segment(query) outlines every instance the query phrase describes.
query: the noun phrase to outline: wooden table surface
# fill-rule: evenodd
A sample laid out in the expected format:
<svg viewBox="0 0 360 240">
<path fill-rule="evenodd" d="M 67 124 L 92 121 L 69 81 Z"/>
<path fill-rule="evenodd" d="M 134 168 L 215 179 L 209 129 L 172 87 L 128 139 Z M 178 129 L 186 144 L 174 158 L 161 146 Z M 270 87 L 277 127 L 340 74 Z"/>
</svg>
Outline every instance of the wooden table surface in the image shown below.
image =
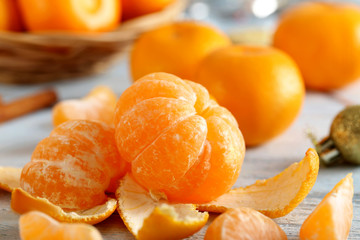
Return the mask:
<svg viewBox="0 0 360 240">
<path fill-rule="evenodd" d="M 247 149 L 243 168 L 235 187 L 244 186 L 252 183 L 257 179 L 272 177 L 294 162 L 301 161 L 306 151 L 312 144 L 306 136 L 306 130 L 310 129 L 320 138 L 327 135 L 329 127 L 334 116 L 347 104 L 360 104 L 360 81 L 350 86 L 337 92 L 329 93 L 307 92 L 306 98 L 302 111 L 296 121 L 285 133 L 266 144 L 256 148 Z M 31 153 L 38 142 L 49 134 L 52 129 L 50 109 L 46 109 L 18 119 L 0 125 L 0 166 L 8 166 L 21 167 L 30 160 Z M 315 186 L 307 197 L 295 210 L 285 217 L 276 220 L 285 231 L 290 239 L 298 239 L 298 233 L 301 225 L 307 216 L 321 200 L 335 185 L 341 179 L 349 172 L 353 172 L 355 190 L 354 201 L 354 217 L 349 239 L 360 239 L 360 167 L 346 165 L 334 168 L 321 168 Z M 102 75 L 73 82 L 65 82 L 36 86 L 12 86 L 0 85 L 0 93 L 6 101 L 27 94 L 34 92 L 39 89 L 50 86 L 54 86 L 62 99 L 82 97 L 93 87 L 102 83 L 113 88 L 118 95 L 130 85 L 127 62 L 123 60 L 114 68 Z M 18 215 L 10 210 L 10 194 L 0 190 L 0 239 L 19 239 L 18 230 Z M 110 218 L 96 226 L 101 232 L 105 239 L 134 239 L 126 229 L 119 216 L 115 213 Z M 188 239 L 203 239 L 206 227 L 190 238 Z M 211 215 L 209 223 L 217 216 Z"/>
</svg>

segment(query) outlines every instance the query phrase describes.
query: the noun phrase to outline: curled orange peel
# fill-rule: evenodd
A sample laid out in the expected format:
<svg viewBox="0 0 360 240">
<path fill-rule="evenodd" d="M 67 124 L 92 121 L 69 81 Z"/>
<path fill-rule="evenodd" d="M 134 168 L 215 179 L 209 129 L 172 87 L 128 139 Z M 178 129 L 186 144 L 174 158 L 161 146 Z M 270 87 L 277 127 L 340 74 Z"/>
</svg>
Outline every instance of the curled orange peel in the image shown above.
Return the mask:
<svg viewBox="0 0 360 240">
<path fill-rule="evenodd" d="M 53 204 L 44 198 L 36 197 L 31 196 L 30 194 L 20 188 L 16 188 L 12 191 L 11 202 L 11 207 L 16 213 L 23 214 L 35 210 L 40 211 L 61 222 L 95 224 L 100 222 L 104 220 L 110 216 L 116 209 L 117 205 L 117 201 L 115 199 L 109 198 L 106 203 L 87 210 L 73 211 L 69 212 L 65 211 L 60 207 Z"/>
<path fill-rule="evenodd" d="M 316 180 L 319 169 L 319 159 L 317 153 L 314 149 L 309 148 L 303 160 L 298 163 L 294 163 L 277 175 L 271 178 L 264 180 L 259 180 L 250 186 L 237 188 L 232 190 L 209 203 L 203 204 L 197 206 L 198 210 L 212 212 L 224 212 L 229 209 L 240 207 L 245 207 L 252 208 L 271 218 L 276 218 L 284 216 L 289 213 L 301 203 L 311 190 Z"/>
<path fill-rule="evenodd" d="M 23 168 L 5 167 L 0 167 L 0 189 L 10 192 L 14 189 L 20 187 L 20 177 L 22 169 Z"/>
<path fill-rule="evenodd" d="M 130 175 L 126 175 L 121 182 L 119 187 L 116 192 L 116 196 L 118 200 L 118 211 L 126 226 L 131 233 L 138 239 L 181 239 L 192 235 L 201 229 L 206 223 L 209 216 L 207 212 L 198 212 L 194 204 L 169 204 L 159 195 L 150 193 L 135 182 Z"/>
</svg>

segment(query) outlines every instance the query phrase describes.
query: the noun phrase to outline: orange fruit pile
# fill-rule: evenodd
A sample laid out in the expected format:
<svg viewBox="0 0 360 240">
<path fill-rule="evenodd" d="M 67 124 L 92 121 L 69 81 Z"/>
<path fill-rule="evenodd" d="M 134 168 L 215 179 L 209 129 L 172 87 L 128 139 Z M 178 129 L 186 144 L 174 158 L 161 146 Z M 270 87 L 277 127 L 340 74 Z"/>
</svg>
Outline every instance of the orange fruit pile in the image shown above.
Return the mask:
<svg viewBox="0 0 360 240">
<path fill-rule="evenodd" d="M 229 190 L 235 182 L 240 172 L 245 150 L 244 141 L 234 118 L 231 113 L 211 100 L 206 89 L 198 84 L 183 80 L 173 75 L 164 73 L 155 73 L 146 76 L 136 82 L 122 94 L 117 104 L 115 117 L 116 141 L 121 156 L 131 164 L 132 174 L 136 181 L 150 191 L 161 194 L 170 201 L 198 203 L 211 201 Z"/>
<path fill-rule="evenodd" d="M 239 175 L 245 151 L 244 140 L 233 115 L 211 98 L 208 92 L 202 85 L 165 73 L 152 73 L 138 80 L 122 94 L 113 110 L 115 127 L 99 121 L 81 120 L 66 121 L 55 128 L 48 137 L 41 141 L 34 151 L 31 160 L 22 170 L 14 168 L 0 167 L 0 188 L 12 192 L 11 208 L 22 215 L 36 209 L 62 222 L 95 224 L 107 218 L 117 209 L 129 231 L 138 239 L 181 239 L 192 235 L 205 225 L 209 216 L 206 211 L 224 213 L 211 224 L 206 235 L 206 239 L 238 239 L 245 235 L 255 239 L 286 239 L 286 235 L 269 217 L 275 218 L 285 216 L 301 203 L 314 185 L 319 169 L 319 159 L 315 149 L 309 149 L 302 161 L 293 164 L 274 177 L 257 181 L 251 185 L 230 190 Z M 303 224 L 300 237 L 305 240 L 315 232 L 331 238 L 336 237 L 344 238 L 348 235 L 351 223 L 353 187 L 350 174 L 332 190 Z M 102 239 L 87 225 L 62 225 L 39 213 L 29 213 L 20 219 L 20 232 L 24 239 L 28 237 L 69 239 L 66 234 L 71 233 L 78 239 Z M 93 99 L 100 104 L 104 105 L 102 97 Z M 116 199 L 108 197 L 107 193 L 115 193 Z M 332 231 L 327 230 L 327 225 L 334 226 Z M 94 236 L 83 235 L 85 228 L 87 233 Z M 95 108 L 95 113 L 103 108 Z M 255 231 L 260 226 L 261 231 Z"/>
<path fill-rule="evenodd" d="M 113 123 L 114 110 L 117 102 L 117 97 L 111 89 L 105 86 L 97 86 L 86 96 L 82 99 L 65 100 L 58 103 L 54 106 L 52 111 L 53 117 L 53 122 L 54 126 L 57 126 L 64 122 L 71 120 L 91 120 L 100 121 L 110 125 L 114 124 Z"/>
<path fill-rule="evenodd" d="M 134 81 L 148 74 L 155 72 L 164 72 L 173 74 L 181 78 L 186 79 L 193 80 L 195 72 L 200 61 L 208 54 L 216 49 L 230 45 L 230 41 L 228 37 L 219 30 L 209 25 L 197 22 L 186 21 L 184 22 L 177 22 L 160 27 L 145 33 L 140 36 L 134 44 L 131 53 L 130 60 L 131 74 Z"/>
<path fill-rule="evenodd" d="M 339 2 L 316 2 L 308 1 L 299 4 L 284 12 L 280 19 L 279 23 L 274 35 L 273 42 L 274 46 L 288 53 L 295 61 L 298 65 L 304 78 L 306 86 L 311 89 L 328 91 L 342 87 L 360 78 L 360 40 L 359 36 L 360 20 L 360 7 L 354 4 Z"/>
<path fill-rule="evenodd" d="M 105 202 L 107 198 L 105 191 L 115 192 L 118 181 L 126 172 L 127 165 L 120 157 L 116 147 L 114 136 L 114 129 L 102 123 L 83 120 L 81 121 L 68 121 L 60 125 L 51 132 L 50 136 L 42 140 L 37 146 L 32 155 L 31 160 L 23 169 L 20 181 L 21 188 L 34 196 L 46 198 L 51 202 L 65 209 L 87 209 Z"/>
<path fill-rule="evenodd" d="M 110 31 L 115 29 L 119 26 L 120 22 L 163 10 L 166 7 L 174 2 L 174 0 L 90 0 L 83 1 L 73 0 L 0 0 L 0 31 L 20 31 L 25 30 L 37 32 L 52 31 L 78 32 L 82 33 L 87 32 L 97 32 Z"/>
<path fill-rule="evenodd" d="M 234 45 L 220 49 L 209 54 L 200 64 L 197 70 L 194 81 L 198 82 L 207 88 L 211 94 L 215 97 L 219 104 L 229 109 L 236 119 L 243 134 L 247 146 L 254 146 L 265 142 L 275 137 L 287 129 L 295 119 L 301 108 L 305 93 L 304 85 L 297 66 L 289 56 L 282 52 L 273 48 L 267 47 L 258 47 Z"/>
</svg>

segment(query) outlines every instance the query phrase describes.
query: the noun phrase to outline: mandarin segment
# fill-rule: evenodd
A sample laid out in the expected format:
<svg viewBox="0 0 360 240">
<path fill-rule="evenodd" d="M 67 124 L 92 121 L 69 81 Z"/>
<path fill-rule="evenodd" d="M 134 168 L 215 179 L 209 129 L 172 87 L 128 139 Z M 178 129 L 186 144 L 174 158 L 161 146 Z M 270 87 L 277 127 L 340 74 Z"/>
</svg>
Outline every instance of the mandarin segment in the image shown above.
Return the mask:
<svg viewBox="0 0 360 240">
<path fill-rule="evenodd" d="M 220 106 L 211 99 L 206 89 L 198 84 L 183 80 L 173 75 L 164 73 L 155 73 L 144 77 L 124 92 L 117 104 L 115 120 L 117 145 L 121 156 L 127 161 L 131 163 L 132 173 L 135 180 L 150 191 L 165 193 L 167 199 L 172 202 L 182 202 L 201 203 L 211 201 L 229 190 L 236 180 L 240 172 L 245 150 L 244 141 L 235 119 L 230 112 Z"/>
<path fill-rule="evenodd" d="M 20 187 L 20 179 L 22 168 L 4 167 L 0 167 L 0 189 L 10 192 L 14 189 Z"/>
<path fill-rule="evenodd" d="M 249 208 L 235 208 L 228 211 L 222 214 L 213 221 L 208 228 L 204 239 L 207 240 L 263 240 L 287 240 L 287 237 L 283 230 L 271 219 L 253 209 Z"/>
<path fill-rule="evenodd" d="M 54 126 L 57 126 L 64 122 L 71 120 L 95 120 L 103 122 L 109 124 L 113 124 L 113 116 L 117 98 L 113 91 L 109 88 L 105 86 L 98 86 L 91 91 L 87 96 L 82 99 L 66 100 L 60 102 L 54 106 L 53 111 L 53 122 Z"/>
<path fill-rule="evenodd" d="M 209 203 L 198 205 L 198 209 L 202 211 L 217 212 L 224 212 L 229 209 L 241 207 L 247 207 L 255 209 L 268 217 L 275 218 L 281 217 L 286 215 L 299 205 L 308 194 L 315 183 L 319 169 L 319 159 L 315 150 L 310 148 L 306 153 L 306 154 L 302 161 L 293 164 L 277 175 L 271 178 L 264 180 L 258 180 L 253 184 L 246 187 L 235 188 L 224 194 L 215 200 Z"/>
<path fill-rule="evenodd" d="M 87 209 L 103 203 L 106 201 L 105 191 L 114 191 L 117 185 L 117 181 L 124 175 L 127 169 L 127 165 L 118 154 L 114 137 L 114 128 L 99 122 L 95 122 L 84 120 L 79 121 L 67 121 L 53 130 L 49 137 L 42 140 L 37 146 L 34 151 L 30 162 L 23 167 L 20 182 L 21 187 L 33 196 L 46 198 L 51 202 L 65 209 Z"/>
<path fill-rule="evenodd" d="M 300 240 L 342 240 L 347 239 L 349 234 L 353 217 L 353 207 L 352 200 L 354 192 L 353 181 L 352 174 L 348 174 L 345 178 L 340 181 L 324 198 L 320 203 L 304 222 L 300 230 Z"/>
<path fill-rule="evenodd" d="M 46 240 L 50 239 L 55 240 L 102 240 L 101 234 L 99 232 L 96 228 L 90 225 L 77 223 L 78 224 L 62 224 L 53 219 L 47 215 L 41 212 L 33 211 L 28 213 L 21 216 L 19 222 L 20 236 L 22 240 Z"/>
</svg>

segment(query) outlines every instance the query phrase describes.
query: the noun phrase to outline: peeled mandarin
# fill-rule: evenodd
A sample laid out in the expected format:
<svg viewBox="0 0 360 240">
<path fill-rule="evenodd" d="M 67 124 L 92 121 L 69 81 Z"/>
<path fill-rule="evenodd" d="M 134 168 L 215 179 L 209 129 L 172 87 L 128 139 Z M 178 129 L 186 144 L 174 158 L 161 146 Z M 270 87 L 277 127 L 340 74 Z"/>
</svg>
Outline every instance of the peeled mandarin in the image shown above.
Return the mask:
<svg viewBox="0 0 360 240">
<path fill-rule="evenodd" d="M 43 213 L 38 211 L 32 211 L 25 214 L 20 217 L 19 222 L 20 236 L 22 240 L 46 240 L 50 239 L 55 240 L 102 240 L 101 234 L 99 232 L 96 228 L 90 225 L 82 223 L 60 223 Z"/>
<path fill-rule="evenodd" d="M 115 117 L 116 141 L 121 157 L 130 163 L 133 177 L 137 182 L 148 190 L 157 193 L 163 193 L 169 201 L 178 202 L 202 203 L 211 201 L 229 190 L 235 182 L 240 172 L 245 150 L 243 137 L 234 118 L 229 111 L 219 105 L 211 99 L 207 90 L 199 84 L 183 80 L 173 75 L 165 73 L 154 73 L 144 77 L 136 82 L 122 94 L 117 104 Z"/>
<path fill-rule="evenodd" d="M 273 240 L 287 240 L 287 237 L 283 230 L 271 219 L 253 209 L 249 208 L 234 208 L 222 214 L 213 221 L 208 228 L 204 239 L 207 240 Z"/>
<path fill-rule="evenodd" d="M 116 147 L 113 128 L 100 122 L 94 122 L 86 120 L 79 121 L 69 121 L 60 125 L 51 132 L 50 136 L 44 139 L 38 144 L 33 153 L 30 162 L 24 166 L 20 180 L 20 187 L 34 196 L 46 198 L 51 202 L 65 209 L 88 209 L 103 203 L 106 201 L 105 191 L 115 192 L 117 185 L 117 181 L 126 173 L 127 165 L 120 157 Z"/>
</svg>

